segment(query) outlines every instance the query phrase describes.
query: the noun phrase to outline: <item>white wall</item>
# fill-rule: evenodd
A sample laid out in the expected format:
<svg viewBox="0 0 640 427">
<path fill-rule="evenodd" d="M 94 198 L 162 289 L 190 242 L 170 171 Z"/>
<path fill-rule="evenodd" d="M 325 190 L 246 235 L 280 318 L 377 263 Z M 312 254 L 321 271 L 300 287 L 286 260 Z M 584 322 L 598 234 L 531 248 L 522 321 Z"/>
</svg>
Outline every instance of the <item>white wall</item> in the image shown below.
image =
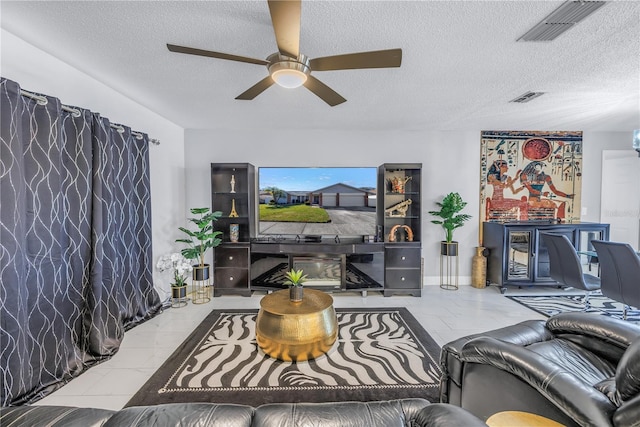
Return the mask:
<svg viewBox="0 0 640 427">
<path fill-rule="evenodd" d="M 210 162 L 247 162 L 258 166 L 378 166 L 384 163 L 423 162 L 422 207 L 424 218 L 422 236 L 426 283 L 439 283 L 439 241 L 444 238 L 444 231 L 439 227 L 428 222 L 427 211 L 436 208 L 434 201 L 453 191 L 458 191 L 469 204 L 465 212 L 472 214 L 477 220 L 478 205 L 479 147 L 479 132 L 438 132 L 434 133 L 416 132 L 343 131 L 317 130 L 304 132 L 280 130 L 248 131 L 222 130 L 187 130 L 185 134 L 185 158 L 187 189 L 187 207 L 210 206 Z M 462 245 L 461 276 L 470 276 L 471 260 L 478 238 L 478 222 L 470 221 L 467 226 L 457 230 L 454 236 Z M 470 150 L 446 149 L 452 145 L 472 147 Z"/>
<path fill-rule="evenodd" d="M 386 131 L 345 131 L 315 130 L 302 133 L 284 130 L 264 130 L 259 132 L 239 130 L 187 130 L 185 134 L 185 157 L 187 192 L 186 207 L 210 206 L 210 162 L 247 162 L 258 166 L 377 166 L 383 163 L 398 163 L 417 162 L 423 164 L 422 201 L 423 219 L 422 232 L 425 284 L 439 284 L 439 241 L 444 238 L 444 231 L 439 226 L 429 223 L 432 218 L 427 212 L 436 208 L 435 202 L 450 192 L 459 192 L 468 203 L 465 212 L 474 217 L 463 227 L 454 231 L 454 238 L 460 242 L 460 284 L 471 284 L 471 260 L 479 238 L 479 180 L 480 130 L 452 132 Z M 583 221 L 599 221 L 601 158 L 602 149 L 628 149 L 631 140 L 628 132 L 605 133 L 588 133 L 584 133 L 584 168 L 582 202 L 588 211 Z"/>
<path fill-rule="evenodd" d="M 586 208 L 586 214 L 581 216 L 582 221 L 596 222 L 600 221 L 601 186 L 602 178 L 602 154 L 603 150 L 632 150 L 632 131 L 625 132 L 585 132 L 583 136 L 584 151 L 583 162 L 583 188 L 582 209 Z"/>
<path fill-rule="evenodd" d="M 178 236 L 177 227 L 185 224 L 184 206 L 185 202 L 184 150 L 184 129 L 131 100 L 124 94 L 119 93 L 63 62 L 16 37 L 2 29 L 1 38 L 1 63 L 0 72 L 3 77 L 16 81 L 25 90 L 42 93 L 59 98 L 63 104 L 79 106 L 97 112 L 115 122 L 130 126 L 134 130 L 147 133 L 150 137 L 161 140 L 161 146 L 150 144 L 150 170 L 152 211 L 154 275 L 154 282 L 163 300 L 169 295 L 170 290 L 168 273 L 161 274 L 155 270 L 155 261 L 160 255 L 180 249 L 174 241 Z"/>
</svg>

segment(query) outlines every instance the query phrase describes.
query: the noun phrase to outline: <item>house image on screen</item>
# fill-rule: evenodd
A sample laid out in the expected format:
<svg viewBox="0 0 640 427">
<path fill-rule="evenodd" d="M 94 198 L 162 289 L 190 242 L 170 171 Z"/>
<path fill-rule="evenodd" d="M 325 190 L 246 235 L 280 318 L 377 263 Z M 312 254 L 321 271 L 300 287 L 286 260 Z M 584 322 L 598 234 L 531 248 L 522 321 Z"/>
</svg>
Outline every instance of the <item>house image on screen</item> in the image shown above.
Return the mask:
<svg viewBox="0 0 640 427">
<path fill-rule="evenodd" d="M 376 207 L 376 188 L 358 188 L 342 183 L 337 183 L 326 187 L 312 191 L 285 191 L 285 195 L 277 201 L 280 204 L 294 204 L 307 203 L 322 207 Z M 260 203 L 270 203 L 273 198 L 269 192 L 260 191 Z"/>
<path fill-rule="evenodd" d="M 343 183 L 337 183 L 308 193 L 308 198 L 312 205 L 318 205 L 322 207 L 376 207 L 376 196 L 375 189 L 364 189 L 353 187 Z"/>
</svg>

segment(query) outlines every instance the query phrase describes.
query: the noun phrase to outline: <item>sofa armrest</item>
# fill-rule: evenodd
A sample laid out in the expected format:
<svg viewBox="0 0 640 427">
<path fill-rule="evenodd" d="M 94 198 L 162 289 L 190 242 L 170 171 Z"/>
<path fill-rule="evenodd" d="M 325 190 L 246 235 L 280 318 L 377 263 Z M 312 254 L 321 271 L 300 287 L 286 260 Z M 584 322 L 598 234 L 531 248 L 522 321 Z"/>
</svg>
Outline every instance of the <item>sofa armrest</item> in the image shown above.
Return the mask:
<svg viewBox="0 0 640 427">
<path fill-rule="evenodd" d="M 443 403 L 434 403 L 422 409 L 416 417 L 412 426 L 421 427 L 487 427 L 485 423 L 469 412 L 457 406 Z"/>
<path fill-rule="evenodd" d="M 640 395 L 637 395 L 632 399 L 625 402 L 623 404 L 616 412 L 613 417 L 613 422 L 616 427 L 640 427 Z"/>
<path fill-rule="evenodd" d="M 101 427 L 117 411 L 93 408 L 83 408 L 63 406 L 43 405 L 35 405 L 33 406 L 24 406 L 0 408 L 0 426 L 51 426 L 55 425 L 69 427 Z"/>
<path fill-rule="evenodd" d="M 466 343 L 478 337 L 492 337 L 504 341 L 523 346 L 529 345 L 533 343 L 547 340 L 554 337 L 545 329 L 545 320 L 529 320 L 505 327 L 481 333 L 466 336 L 450 342 L 446 344 L 442 347 L 443 353 L 447 353 L 455 355 L 459 354 Z"/>
<path fill-rule="evenodd" d="M 462 365 L 460 361 L 460 354 L 465 344 L 475 338 L 487 336 L 518 345 L 525 346 L 534 343 L 548 340 L 553 338 L 552 334 L 546 329 L 544 320 L 529 320 L 517 324 L 486 332 L 463 337 L 445 344 L 442 348 L 440 355 L 440 364 L 443 373 L 441 378 L 440 387 L 440 401 L 444 403 L 452 402 L 456 402 L 456 398 L 451 399 L 450 393 L 455 393 L 450 390 L 451 386 L 450 381 L 454 383 L 458 388 L 461 387 Z"/>
<path fill-rule="evenodd" d="M 633 324 L 622 320 L 606 316 L 599 316 L 588 313 L 577 312 L 575 313 L 564 313 L 556 315 L 547 320 L 546 325 L 547 329 L 555 335 L 566 334 L 576 334 L 598 339 L 615 346 L 624 351 L 629 345 L 640 337 L 640 328 Z"/>
<path fill-rule="evenodd" d="M 585 426 L 610 426 L 612 417 L 617 408 L 607 397 L 591 386 L 586 385 L 551 361 L 521 346 L 501 341 L 491 337 L 480 337 L 469 342 L 463 347 L 461 358 L 463 362 L 489 365 L 513 375 L 528 384 L 564 413 L 580 425 Z"/>
</svg>

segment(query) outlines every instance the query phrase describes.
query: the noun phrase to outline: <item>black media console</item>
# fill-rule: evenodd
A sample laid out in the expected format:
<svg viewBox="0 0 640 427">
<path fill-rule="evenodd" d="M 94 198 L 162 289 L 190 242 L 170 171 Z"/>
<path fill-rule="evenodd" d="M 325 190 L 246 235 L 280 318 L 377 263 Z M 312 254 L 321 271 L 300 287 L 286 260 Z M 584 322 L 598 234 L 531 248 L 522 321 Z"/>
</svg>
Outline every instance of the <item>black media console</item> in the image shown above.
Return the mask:
<svg viewBox="0 0 640 427">
<path fill-rule="evenodd" d="M 311 243 L 292 240 L 274 242 L 251 242 L 251 290 L 278 290 L 284 288 L 284 273 L 291 268 L 303 270 L 308 277 L 304 287 L 338 291 L 356 291 L 366 295 L 367 291 L 384 291 L 384 243 L 347 242 L 335 243 L 323 242 Z"/>
<path fill-rule="evenodd" d="M 378 176 L 375 226 L 379 231 L 373 242 L 365 241 L 372 237 L 314 236 L 288 236 L 284 239 L 258 235 L 258 194 L 254 165 L 246 163 L 213 163 L 211 169 L 212 209 L 224 213 L 214 226 L 223 233 L 223 243 L 214 249 L 214 295 L 238 294 L 248 296 L 254 291 L 271 291 L 285 288 L 285 272 L 292 268 L 301 269 L 309 276 L 305 286 L 330 291 L 345 291 L 360 292 L 365 296 L 368 291 L 383 292 L 384 296 L 399 294 L 420 296 L 422 287 L 421 228 L 421 164 L 384 164 L 378 168 Z M 331 199 L 347 203 L 348 196 L 328 193 L 319 202 L 320 207 L 328 207 Z"/>
</svg>

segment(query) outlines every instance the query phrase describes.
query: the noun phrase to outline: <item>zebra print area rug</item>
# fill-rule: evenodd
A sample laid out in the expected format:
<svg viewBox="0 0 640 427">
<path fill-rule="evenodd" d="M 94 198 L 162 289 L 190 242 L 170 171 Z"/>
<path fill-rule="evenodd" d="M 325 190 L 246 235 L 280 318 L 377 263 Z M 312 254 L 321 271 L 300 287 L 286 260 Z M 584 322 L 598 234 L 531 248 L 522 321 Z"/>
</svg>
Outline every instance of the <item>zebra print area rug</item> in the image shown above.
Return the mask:
<svg viewBox="0 0 640 427">
<path fill-rule="evenodd" d="M 573 295 L 513 296 L 505 296 L 532 310 L 549 317 L 562 312 L 570 312 L 583 311 L 583 300 L 584 296 L 581 294 L 571 294 Z M 588 311 L 596 314 L 622 318 L 623 307 L 621 303 L 612 300 L 599 294 L 594 294 L 589 299 L 591 307 Z M 627 320 L 640 325 L 640 310 L 635 310 L 632 308 L 627 314 Z"/>
<path fill-rule="evenodd" d="M 194 402 L 240 403 L 255 406 L 266 403 L 283 402 L 320 402 L 354 400 L 361 401 L 394 399 L 406 397 L 420 397 L 437 402 L 440 375 L 439 360 L 440 348 L 409 312 L 406 308 L 337 309 L 339 335 L 336 343 L 327 354 L 314 360 L 302 362 L 284 362 L 267 357 L 257 346 L 255 338 L 255 322 L 258 310 L 214 310 L 124 407 L 165 403 Z"/>
</svg>

